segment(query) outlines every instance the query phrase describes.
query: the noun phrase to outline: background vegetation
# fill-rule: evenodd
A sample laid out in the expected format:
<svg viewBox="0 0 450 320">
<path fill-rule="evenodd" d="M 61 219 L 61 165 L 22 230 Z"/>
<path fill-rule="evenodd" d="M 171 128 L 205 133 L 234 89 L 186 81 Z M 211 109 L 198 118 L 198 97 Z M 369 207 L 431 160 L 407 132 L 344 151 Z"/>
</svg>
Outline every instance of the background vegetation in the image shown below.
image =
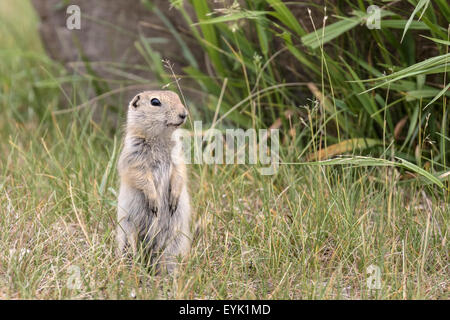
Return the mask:
<svg viewBox="0 0 450 320">
<path fill-rule="evenodd" d="M 188 35 L 172 27 L 160 12 L 161 21 L 176 36 L 182 55 L 191 65 L 183 69 L 179 81 L 194 120 L 202 120 L 222 130 L 229 127 L 281 128 L 281 170 L 274 176 L 260 176 L 255 167 L 243 165 L 212 166 L 190 165 L 191 189 L 196 214 L 192 225 L 195 237 L 190 258 L 185 261 L 181 272 L 173 277 L 155 276 L 139 263 L 129 267 L 114 256 L 115 203 L 118 183 L 115 169 L 126 102 L 120 90 L 115 90 L 116 104 L 101 99 L 89 100 L 88 92 L 106 93 L 108 80 L 91 73 L 80 75 L 47 58 L 37 35 L 37 19 L 28 1 L 0 2 L 0 216 L 0 298 L 208 298 L 315 299 L 319 298 L 448 299 L 449 139 L 449 115 L 447 110 L 450 7 L 446 1 L 410 1 L 408 6 L 392 2 L 351 1 L 329 2 L 326 9 L 305 1 L 300 4 L 316 10 L 309 21 L 296 21 L 292 11 L 298 3 L 264 0 L 224 4 L 222 11 L 209 8 L 206 1 L 193 1 L 194 19 L 185 10 L 181 1 L 172 1 L 191 27 Z M 173 77 L 152 39 L 141 37 L 135 46 L 149 64 L 141 67 L 157 74 L 161 86 L 171 83 L 170 89 L 177 90 Z M 383 8 L 381 29 L 366 29 L 367 7 L 374 2 Z M 367 268 L 373 264 L 381 269 L 381 290 L 367 290 Z M 208 62 L 197 61 L 185 43 L 193 39 L 204 48 Z M 79 273 L 80 285 L 77 290 L 70 285 Z M 148 10 L 159 10 L 148 1 L 143 1 Z M 145 79 L 135 79 L 134 84 L 145 84 Z"/>
</svg>

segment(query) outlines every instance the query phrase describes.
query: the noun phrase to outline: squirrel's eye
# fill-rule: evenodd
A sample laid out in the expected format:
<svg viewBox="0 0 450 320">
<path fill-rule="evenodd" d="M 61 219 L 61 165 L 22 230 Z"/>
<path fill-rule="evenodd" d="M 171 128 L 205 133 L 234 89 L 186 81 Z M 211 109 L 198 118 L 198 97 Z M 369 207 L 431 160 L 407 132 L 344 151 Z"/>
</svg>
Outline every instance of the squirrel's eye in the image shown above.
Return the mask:
<svg viewBox="0 0 450 320">
<path fill-rule="evenodd" d="M 154 106 L 161 106 L 161 103 L 159 99 L 155 98 L 151 99 L 151 104 Z"/>
</svg>

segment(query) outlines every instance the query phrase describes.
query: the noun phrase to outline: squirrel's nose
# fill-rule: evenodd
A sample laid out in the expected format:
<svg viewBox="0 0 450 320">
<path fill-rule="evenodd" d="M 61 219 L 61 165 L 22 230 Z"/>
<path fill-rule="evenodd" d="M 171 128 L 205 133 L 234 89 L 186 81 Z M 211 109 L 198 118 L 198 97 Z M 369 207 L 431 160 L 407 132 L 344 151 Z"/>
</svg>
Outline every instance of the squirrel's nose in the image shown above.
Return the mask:
<svg viewBox="0 0 450 320">
<path fill-rule="evenodd" d="M 180 116 L 179 117 L 184 120 L 187 116 L 187 113 L 183 113 L 178 115 Z"/>
</svg>

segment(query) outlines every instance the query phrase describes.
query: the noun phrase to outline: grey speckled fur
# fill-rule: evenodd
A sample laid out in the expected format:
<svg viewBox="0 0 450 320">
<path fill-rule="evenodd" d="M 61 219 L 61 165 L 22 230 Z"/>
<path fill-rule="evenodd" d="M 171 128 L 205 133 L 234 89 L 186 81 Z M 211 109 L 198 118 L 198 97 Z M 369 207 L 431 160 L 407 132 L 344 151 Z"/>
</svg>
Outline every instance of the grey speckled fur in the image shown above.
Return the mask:
<svg viewBox="0 0 450 320">
<path fill-rule="evenodd" d="M 177 127 L 185 122 L 185 118 L 180 122 L 180 115 L 186 114 L 186 110 L 175 93 L 168 91 L 149 91 L 138 94 L 131 102 L 128 111 L 126 133 L 121 154 L 119 159 L 118 168 L 121 181 L 118 202 L 118 224 L 117 233 L 118 249 L 121 254 L 136 253 L 140 243 L 151 259 L 158 257 L 158 266 L 166 268 L 170 272 L 176 267 L 176 256 L 183 256 L 188 253 L 190 246 L 190 236 L 189 227 L 191 211 L 189 195 L 186 185 L 186 170 L 180 154 L 174 154 L 173 150 L 178 141 L 172 141 L 172 134 Z M 161 106 L 154 106 L 150 103 L 155 97 L 161 102 Z"/>
</svg>

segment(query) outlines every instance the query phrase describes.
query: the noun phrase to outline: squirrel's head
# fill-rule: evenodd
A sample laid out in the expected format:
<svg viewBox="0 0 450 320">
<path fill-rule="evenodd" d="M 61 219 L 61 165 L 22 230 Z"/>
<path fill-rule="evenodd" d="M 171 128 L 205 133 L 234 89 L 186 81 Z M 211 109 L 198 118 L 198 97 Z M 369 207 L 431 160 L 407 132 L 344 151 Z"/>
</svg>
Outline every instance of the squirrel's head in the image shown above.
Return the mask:
<svg viewBox="0 0 450 320">
<path fill-rule="evenodd" d="M 166 134 L 171 135 L 173 131 L 185 123 L 188 113 L 186 109 L 180 100 L 177 94 L 171 91 L 163 90 L 157 91 L 147 91 L 137 94 L 131 101 L 128 108 L 128 118 L 127 127 L 143 134 L 149 137 L 153 137 Z"/>
</svg>

